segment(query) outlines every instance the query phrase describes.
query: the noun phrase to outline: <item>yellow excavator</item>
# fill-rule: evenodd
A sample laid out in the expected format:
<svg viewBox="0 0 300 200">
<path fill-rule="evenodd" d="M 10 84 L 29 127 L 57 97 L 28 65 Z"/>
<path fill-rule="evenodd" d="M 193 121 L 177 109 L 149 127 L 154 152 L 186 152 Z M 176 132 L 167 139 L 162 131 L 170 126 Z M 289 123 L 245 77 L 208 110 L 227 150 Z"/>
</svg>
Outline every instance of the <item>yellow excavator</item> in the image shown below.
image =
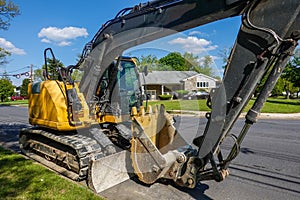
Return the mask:
<svg viewBox="0 0 300 200">
<path fill-rule="evenodd" d="M 75 180 L 87 180 L 88 186 L 96 192 L 100 192 L 136 175 L 142 183 L 151 184 L 160 179 L 168 179 L 183 187 L 194 188 L 199 181 L 208 180 L 222 181 L 229 174 L 228 167 L 231 161 L 238 155 L 241 143 L 251 125 L 255 123 L 262 107 L 292 54 L 300 37 L 300 5 L 298 0 L 157 0 L 122 9 L 115 18 L 106 22 L 84 48 L 81 58 L 76 65 L 48 69 L 46 56 L 48 52 L 55 58 L 51 49 L 45 49 L 45 81 L 30 84 L 28 89 L 29 97 L 29 122 L 33 127 L 21 130 L 19 138 L 20 148 L 27 155 L 62 173 Z M 225 70 L 222 83 L 219 87 L 211 91 L 207 104 L 212 110 L 206 114 L 207 124 L 202 133 L 193 140 L 193 146 L 180 146 L 180 137 L 176 130 L 172 116 L 166 112 L 163 105 L 152 107 L 143 105 L 143 101 L 147 100 L 142 89 L 137 69 L 137 62 L 135 58 L 121 56 L 126 49 L 211 22 L 238 15 L 241 15 L 242 24 Z M 237 136 L 230 134 L 230 130 L 252 96 L 257 86 L 264 77 L 266 80 L 253 106 L 247 113 L 244 126 Z M 226 137 L 234 138 L 234 144 L 225 158 L 220 147 Z M 72 79 L 72 72 L 76 69 L 83 71 L 82 81 L 77 82 Z"/>
</svg>

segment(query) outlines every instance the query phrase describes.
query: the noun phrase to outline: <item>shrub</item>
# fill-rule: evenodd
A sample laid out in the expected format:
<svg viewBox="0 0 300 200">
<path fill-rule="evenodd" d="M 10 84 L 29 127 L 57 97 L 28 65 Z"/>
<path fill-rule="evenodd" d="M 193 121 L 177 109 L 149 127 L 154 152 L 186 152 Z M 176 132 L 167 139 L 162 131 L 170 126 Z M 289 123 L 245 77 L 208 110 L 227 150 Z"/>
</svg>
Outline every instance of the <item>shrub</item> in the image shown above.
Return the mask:
<svg viewBox="0 0 300 200">
<path fill-rule="evenodd" d="M 177 98 L 181 98 L 185 95 L 189 93 L 189 91 L 185 90 L 177 90 L 176 92 L 178 96 L 177 97 Z"/>
<path fill-rule="evenodd" d="M 177 90 L 176 93 L 178 93 L 180 95 L 184 95 L 189 93 L 189 91 L 185 90 Z"/>
<path fill-rule="evenodd" d="M 170 100 L 172 97 L 172 95 L 160 95 L 158 96 L 160 100 Z"/>
</svg>

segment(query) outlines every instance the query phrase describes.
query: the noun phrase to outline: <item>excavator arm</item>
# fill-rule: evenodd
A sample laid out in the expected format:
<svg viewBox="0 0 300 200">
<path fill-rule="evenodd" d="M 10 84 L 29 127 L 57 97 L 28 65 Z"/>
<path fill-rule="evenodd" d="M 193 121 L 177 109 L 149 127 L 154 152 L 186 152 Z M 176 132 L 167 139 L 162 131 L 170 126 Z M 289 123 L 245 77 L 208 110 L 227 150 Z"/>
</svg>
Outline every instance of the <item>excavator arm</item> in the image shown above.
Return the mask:
<svg viewBox="0 0 300 200">
<path fill-rule="evenodd" d="M 115 18 L 105 23 L 96 34 L 92 40 L 85 47 L 82 54 L 82 58 L 77 64 L 77 66 L 83 68 L 85 73 L 80 85 L 81 91 L 86 94 L 87 101 L 92 99 L 98 84 L 97 79 L 105 70 L 115 58 L 121 55 L 124 50 L 157 39 L 186 30 L 221 19 L 241 14 L 246 7 L 248 1 L 243 0 L 235 1 L 217 1 L 219 0 L 209 1 L 181 0 L 160 0 L 138 5 L 131 8 L 126 8 L 118 13 Z"/>
<path fill-rule="evenodd" d="M 208 120 L 205 131 L 192 141 L 198 149 L 189 148 L 172 150 L 162 154 L 145 129 L 143 123 L 143 118 L 133 115 L 133 133 L 131 145 L 131 160 L 134 171 L 141 181 L 150 184 L 161 178 L 173 179 L 179 185 L 193 188 L 199 180 L 211 180 L 222 181 L 228 174 L 228 165 L 237 155 L 242 141 L 251 125 L 257 121 L 257 117 L 263 105 L 293 52 L 300 36 L 299 29 L 300 25 L 299 14 L 300 6 L 298 0 L 215 0 L 208 1 L 202 0 L 157 0 L 124 9 L 117 14 L 115 18 L 103 25 L 91 41 L 84 48 L 82 57 L 76 66 L 84 70 L 84 75 L 80 84 L 80 89 L 85 95 L 87 102 L 92 100 L 99 83 L 99 79 L 115 58 L 121 56 L 124 50 L 168 35 L 183 31 L 218 20 L 242 14 L 242 24 L 228 62 L 226 68 L 221 86 L 213 90 L 207 103 L 212 111 L 206 115 Z M 268 77 L 260 94 L 246 116 L 245 125 L 238 136 L 234 136 L 235 143 L 226 159 L 220 151 L 220 145 L 226 137 L 230 135 L 230 130 L 252 96 L 257 85 L 264 76 Z M 171 133 L 176 131 L 168 121 Z M 164 110 L 162 106 L 158 115 L 164 115 Z M 204 167 L 209 163 L 213 166 L 208 170 Z M 163 128 L 165 124 L 157 125 Z M 157 130 L 152 134 L 158 134 Z"/>
<path fill-rule="evenodd" d="M 99 79 L 110 64 L 115 58 L 121 55 L 124 50 L 169 35 L 229 17 L 242 15 L 242 24 L 228 62 L 226 68 L 221 86 L 212 91 L 207 104 L 211 107 L 211 112 L 206 114 L 208 121 L 205 129 L 193 142 L 198 149 L 173 150 L 163 154 L 153 143 L 143 127 L 142 120 L 138 117 L 133 116 L 133 137 L 131 145 L 131 155 L 134 171 L 144 183 L 152 183 L 161 178 L 172 179 L 180 185 L 193 188 L 198 181 L 213 179 L 217 181 L 223 180 L 228 173 L 228 165 L 237 155 L 242 141 L 251 125 L 255 123 L 263 105 L 293 52 L 300 36 L 299 30 L 300 24 L 300 19 L 299 15 L 300 5 L 298 0 L 172 0 L 157 0 L 125 9 L 119 12 L 116 17 L 102 26 L 90 43 L 85 46 L 82 56 L 76 67 L 84 69 L 84 75 L 79 88 L 85 95 L 87 101 L 92 101 Z M 227 158 L 223 158 L 219 147 L 225 137 L 230 136 L 230 130 L 252 96 L 255 89 L 264 76 L 268 77 L 260 94 L 246 116 L 245 125 L 238 136 L 234 136 L 235 143 Z M 204 170 L 207 163 L 211 163 L 212 169 Z"/>
</svg>

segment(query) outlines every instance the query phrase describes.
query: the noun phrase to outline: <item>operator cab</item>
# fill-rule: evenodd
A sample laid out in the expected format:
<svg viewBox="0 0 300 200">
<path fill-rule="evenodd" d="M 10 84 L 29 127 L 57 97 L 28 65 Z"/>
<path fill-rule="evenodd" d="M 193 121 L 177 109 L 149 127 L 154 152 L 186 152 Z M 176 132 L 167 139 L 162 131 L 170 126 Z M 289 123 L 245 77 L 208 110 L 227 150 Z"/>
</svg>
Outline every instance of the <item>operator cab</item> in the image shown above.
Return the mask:
<svg viewBox="0 0 300 200">
<path fill-rule="evenodd" d="M 132 107 L 136 107 L 138 110 L 142 104 L 142 92 L 135 60 L 130 57 L 122 57 L 111 64 L 105 71 L 99 82 L 98 89 L 96 95 L 100 102 L 106 102 L 109 104 L 105 104 L 105 113 L 111 112 L 115 115 L 119 115 L 130 114 Z"/>
</svg>

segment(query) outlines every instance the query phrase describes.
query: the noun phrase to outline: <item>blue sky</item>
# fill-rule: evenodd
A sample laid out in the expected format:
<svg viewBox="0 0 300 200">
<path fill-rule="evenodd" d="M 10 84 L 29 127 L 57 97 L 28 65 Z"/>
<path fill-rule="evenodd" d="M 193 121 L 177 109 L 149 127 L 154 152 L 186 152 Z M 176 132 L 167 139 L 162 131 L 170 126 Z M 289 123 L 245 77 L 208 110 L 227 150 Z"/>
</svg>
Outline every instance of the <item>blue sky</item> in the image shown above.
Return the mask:
<svg viewBox="0 0 300 200">
<path fill-rule="evenodd" d="M 78 54 L 80 54 L 85 44 L 90 41 L 101 25 L 115 16 L 117 12 L 124 8 L 132 6 L 145 1 L 135 0 L 112 0 L 108 1 L 90 0 L 84 1 L 32 0 L 28 1 L 20 0 L 13 0 L 19 7 L 21 14 L 11 21 L 11 25 L 8 30 L 0 30 L 0 47 L 5 48 L 13 54 L 8 58 L 9 63 L 0 67 L 0 75 L 5 71 L 11 74 L 16 74 L 25 72 L 29 70 L 28 66 L 32 64 L 34 69 L 43 67 L 43 52 L 45 48 L 52 47 L 56 57 L 66 65 L 75 64 Z M 158 57 L 164 56 L 171 51 L 178 51 L 182 53 L 188 51 L 200 57 L 205 55 L 209 55 L 213 56 L 215 62 L 214 66 L 218 69 L 220 69 L 222 62 L 218 55 L 221 49 L 232 47 L 240 25 L 240 17 L 235 17 L 212 23 L 165 38 L 127 51 L 131 55 L 137 56 L 157 53 Z M 9 77 L 15 85 L 20 85 L 24 76 L 19 79 Z"/>
</svg>

